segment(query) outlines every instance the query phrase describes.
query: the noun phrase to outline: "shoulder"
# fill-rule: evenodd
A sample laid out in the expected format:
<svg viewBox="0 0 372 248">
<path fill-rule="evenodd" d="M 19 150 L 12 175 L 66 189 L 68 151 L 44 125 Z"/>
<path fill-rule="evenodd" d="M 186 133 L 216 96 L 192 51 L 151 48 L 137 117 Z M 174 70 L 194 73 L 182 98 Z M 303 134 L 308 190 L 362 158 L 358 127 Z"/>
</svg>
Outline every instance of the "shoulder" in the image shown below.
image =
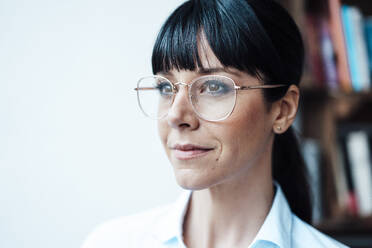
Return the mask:
<svg viewBox="0 0 372 248">
<path fill-rule="evenodd" d="M 157 224 L 164 219 L 172 205 L 173 204 L 169 204 L 146 211 L 138 214 L 120 217 L 106 222 L 95 228 L 91 234 L 87 237 L 82 246 L 82 248 L 105 248 L 134 247 L 138 247 L 138 242 L 141 240 L 151 240 L 153 231 L 157 229 Z"/>
<path fill-rule="evenodd" d="M 322 248 L 348 248 L 344 245 L 330 237 L 322 233 L 307 223 L 303 221 L 294 215 L 292 231 L 292 240 L 293 248 L 315 248 L 313 247 Z"/>
</svg>

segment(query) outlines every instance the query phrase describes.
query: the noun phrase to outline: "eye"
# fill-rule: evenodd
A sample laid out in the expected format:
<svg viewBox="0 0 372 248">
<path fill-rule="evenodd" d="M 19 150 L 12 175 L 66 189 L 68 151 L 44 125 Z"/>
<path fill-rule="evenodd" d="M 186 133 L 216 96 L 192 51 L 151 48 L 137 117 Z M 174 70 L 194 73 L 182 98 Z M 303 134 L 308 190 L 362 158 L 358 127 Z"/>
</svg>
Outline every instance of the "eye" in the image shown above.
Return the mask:
<svg viewBox="0 0 372 248">
<path fill-rule="evenodd" d="M 173 93 L 172 85 L 169 83 L 165 81 L 163 82 L 159 82 L 156 87 L 159 91 L 160 94 L 163 95 L 172 95 Z"/>
<path fill-rule="evenodd" d="M 203 83 L 200 88 L 200 94 L 204 94 L 217 95 L 225 94 L 229 92 L 230 90 L 228 86 L 224 82 L 217 80 L 208 80 Z"/>
</svg>

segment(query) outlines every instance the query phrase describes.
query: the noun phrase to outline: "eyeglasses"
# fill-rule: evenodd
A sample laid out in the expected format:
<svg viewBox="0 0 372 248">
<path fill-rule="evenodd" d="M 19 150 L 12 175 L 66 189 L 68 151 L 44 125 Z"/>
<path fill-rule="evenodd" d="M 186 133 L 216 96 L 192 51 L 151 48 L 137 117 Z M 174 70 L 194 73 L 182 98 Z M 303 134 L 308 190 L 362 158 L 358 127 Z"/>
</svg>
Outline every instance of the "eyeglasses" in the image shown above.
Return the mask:
<svg viewBox="0 0 372 248">
<path fill-rule="evenodd" d="M 262 89 L 283 87 L 288 86 L 284 84 L 266 85 L 242 86 L 237 86 L 231 78 L 220 75 L 207 75 L 196 78 L 188 84 L 181 82 L 173 83 L 165 77 L 155 75 L 140 78 L 135 89 L 137 92 L 137 96 L 139 107 L 145 115 L 153 119 L 162 119 L 167 115 L 172 105 L 176 95 L 181 85 L 188 87 L 188 92 L 189 100 L 195 113 L 201 118 L 208 121 L 220 121 L 228 118 L 233 111 L 236 103 L 236 90 L 243 90 Z"/>
</svg>

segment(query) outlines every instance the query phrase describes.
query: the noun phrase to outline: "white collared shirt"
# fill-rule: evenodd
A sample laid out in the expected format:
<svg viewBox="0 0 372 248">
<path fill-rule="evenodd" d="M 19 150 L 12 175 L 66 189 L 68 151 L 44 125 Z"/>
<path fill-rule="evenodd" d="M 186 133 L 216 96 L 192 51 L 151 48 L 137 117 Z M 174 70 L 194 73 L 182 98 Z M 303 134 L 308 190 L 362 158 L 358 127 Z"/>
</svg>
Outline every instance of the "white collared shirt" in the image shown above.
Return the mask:
<svg viewBox="0 0 372 248">
<path fill-rule="evenodd" d="M 119 218 L 105 223 L 97 228 L 85 241 L 82 248 L 186 248 L 182 238 L 182 229 L 184 217 L 188 204 L 191 195 L 191 191 L 184 191 L 183 193 L 175 203 L 143 213 Z M 304 222 L 292 213 L 285 197 L 279 185 L 276 183 L 276 191 L 274 200 L 271 208 L 264 222 L 252 243 L 246 248 L 346 248 L 346 246 L 323 234 L 308 224 Z"/>
</svg>

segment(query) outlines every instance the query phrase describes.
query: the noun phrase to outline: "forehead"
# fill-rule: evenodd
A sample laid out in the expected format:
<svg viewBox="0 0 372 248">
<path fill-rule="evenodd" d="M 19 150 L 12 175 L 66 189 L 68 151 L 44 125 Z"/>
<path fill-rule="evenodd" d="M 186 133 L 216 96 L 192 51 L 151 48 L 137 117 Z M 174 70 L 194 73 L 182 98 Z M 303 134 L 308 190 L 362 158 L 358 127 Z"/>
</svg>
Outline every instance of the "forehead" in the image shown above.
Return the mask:
<svg viewBox="0 0 372 248">
<path fill-rule="evenodd" d="M 201 63 L 202 68 L 220 68 L 224 67 L 215 54 L 209 44 L 205 36 L 204 32 L 201 32 L 198 39 L 197 46 L 198 55 Z"/>
<path fill-rule="evenodd" d="M 233 67 L 227 67 L 222 64 L 217 57 L 210 46 L 203 32 L 198 38 L 197 47 L 197 55 L 200 61 L 200 65 L 196 65 L 194 70 L 181 70 L 177 69 L 177 66 L 171 66 L 171 69 L 168 71 L 162 71 L 158 74 L 168 75 L 173 76 L 171 75 L 177 74 L 181 71 L 187 71 L 199 74 L 227 73 L 233 74 L 237 76 L 240 76 L 245 73 Z"/>
<path fill-rule="evenodd" d="M 222 64 L 215 54 L 210 45 L 203 30 L 201 30 L 197 36 L 197 53 L 198 59 L 200 63 L 195 63 L 195 67 L 192 69 L 179 69 L 178 65 L 171 65 L 169 70 L 165 71 L 160 71 L 156 74 L 171 78 L 177 77 L 184 78 L 213 74 L 224 74 L 229 77 L 231 77 L 234 81 L 238 81 L 242 80 L 252 82 L 256 82 L 257 80 L 256 76 L 250 74 L 250 73 L 243 71 L 231 66 L 227 66 Z"/>
</svg>

